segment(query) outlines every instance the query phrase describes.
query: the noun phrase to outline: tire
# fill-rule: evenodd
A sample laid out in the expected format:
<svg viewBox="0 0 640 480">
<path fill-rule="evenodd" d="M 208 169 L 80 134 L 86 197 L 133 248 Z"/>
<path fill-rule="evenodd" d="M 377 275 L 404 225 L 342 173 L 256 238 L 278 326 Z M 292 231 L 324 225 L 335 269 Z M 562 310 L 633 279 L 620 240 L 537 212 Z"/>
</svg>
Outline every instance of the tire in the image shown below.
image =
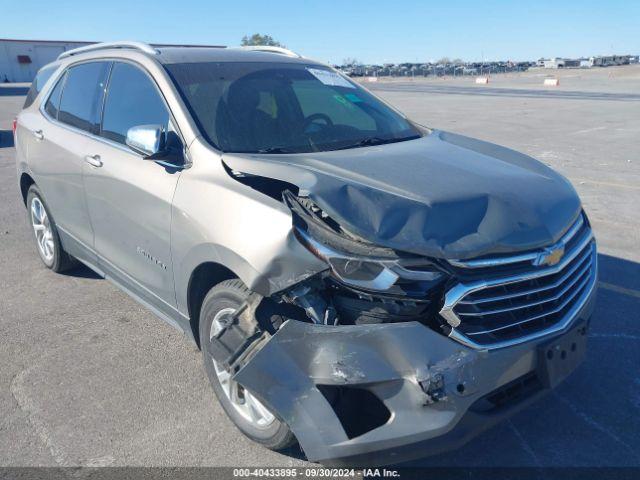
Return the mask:
<svg viewBox="0 0 640 480">
<path fill-rule="evenodd" d="M 58 273 L 63 272 L 77 265 L 77 261 L 63 250 L 55 222 L 41 192 L 35 184 L 29 188 L 27 196 L 27 213 L 28 219 L 33 231 L 37 250 L 42 261 L 46 267 Z"/>
<path fill-rule="evenodd" d="M 214 321 L 232 313 L 239 308 L 249 295 L 250 291 L 240 280 L 234 279 L 224 281 L 213 287 L 206 296 L 203 302 L 200 313 L 199 331 L 205 368 L 213 390 L 225 412 L 240 431 L 252 440 L 272 450 L 282 450 L 295 444 L 296 440 L 288 426 L 274 415 L 251 394 L 230 379 L 225 380 L 226 372 L 216 365 L 208 351 L 206 346 L 213 328 L 215 332 Z M 253 412 L 258 417 L 262 416 L 262 420 L 255 420 L 249 412 Z M 236 395 L 231 394 L 236 387 Z"/>
</svg>

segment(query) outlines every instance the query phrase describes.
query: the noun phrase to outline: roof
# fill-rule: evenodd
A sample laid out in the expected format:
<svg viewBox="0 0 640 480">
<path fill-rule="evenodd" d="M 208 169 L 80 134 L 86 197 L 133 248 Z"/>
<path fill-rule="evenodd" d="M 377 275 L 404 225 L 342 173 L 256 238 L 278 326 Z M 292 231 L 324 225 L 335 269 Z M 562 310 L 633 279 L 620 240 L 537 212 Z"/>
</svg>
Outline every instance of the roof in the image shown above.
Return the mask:
<svg viewBox="0 0 640 480">
<path fill-rule="evenodd" d="M 60 54 L 58 60 L 79 55 L 90 57 L 92 53 L 101 52 L 110 52 L 116 50 L 142 53 L 151 58 L 163 64 L 214 62 L 261 62 L 311 64 L 321 65 L 319 63 L 302 57 L 294 52 L 281 47 L 267 46 L 226 47 L 222 46 L 165 45 L 157 44 L 152 45 L 136 41 L 118 41 L 112 42 L 96 43 L 66 51 Z"/>
<path fill-rule="evenodd" d="M 312 60 L 300 57 L 265 51 L 246 50 L 239 48 L 212 48 L 190 47 L 162 47 L 158 49 L 159 53 L 155 58 L 162 63 L 166 64 L 183 63 L 218 62 L 266 62 L 316 64 L 319 63 Z"/>
</svg>

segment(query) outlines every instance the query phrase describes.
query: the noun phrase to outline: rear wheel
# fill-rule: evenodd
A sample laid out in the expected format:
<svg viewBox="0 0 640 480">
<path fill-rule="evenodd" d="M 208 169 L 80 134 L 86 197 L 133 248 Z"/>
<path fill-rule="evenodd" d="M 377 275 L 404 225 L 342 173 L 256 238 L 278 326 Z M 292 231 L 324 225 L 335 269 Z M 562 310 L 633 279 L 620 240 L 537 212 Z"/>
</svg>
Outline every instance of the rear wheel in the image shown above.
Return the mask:
<svg viewBox="0 0 640 480">
<path fill-rule="evenodd" d="M 33 185 L 29 188 L 27 197 L 28 217 L 33 230 L 39 255 L 45 266 L 56 272 L 62 272 L 75 266 L 77 263 L 74 258 L 69 255 L 63 250 L 55 223 L 41 193 L 36 185 Z"/>
<path fill-rule="evenodd" d="M 295 444 L 295 438 L 285 423 L 280 420 L 249 391 L 233 380 L 231 373 L 216 362 L 207 350 L 206 345 L 207 341 L 220 331 L 251 293 L 240 280 L 226 280 L 212 288 L 204 299 L 200 315 L 200 336 L 205 367 L 214 392 L 228 416 L 241 431 L 249 438 L 273 450 L 279 450 Z"/>
</svg>

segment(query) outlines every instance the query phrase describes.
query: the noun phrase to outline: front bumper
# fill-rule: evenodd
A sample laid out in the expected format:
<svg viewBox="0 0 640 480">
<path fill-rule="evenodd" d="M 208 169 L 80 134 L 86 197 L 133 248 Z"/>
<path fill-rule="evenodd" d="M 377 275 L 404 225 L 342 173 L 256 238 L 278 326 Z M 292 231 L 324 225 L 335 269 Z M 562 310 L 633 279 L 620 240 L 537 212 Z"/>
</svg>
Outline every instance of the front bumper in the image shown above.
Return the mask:
<svg viewBox="0 0 640 480">
<path fill-rule="evenodd" d="M 490 351 L 475 350 L 439 334 L 417 322 L 350 326 L 324 326 L 288 320 L 233 378 L 250 390 L 292 429 L 309 460 L 329 465 L 370 466 L 397 463 L 456 448 L 484 430 L 530 403 L 551 388 L 544 382 L 513 401 L 501 402 L 499 407 L 487 408 L 486 400 L 502 388 L 535 377 L 539 369 L 538 346 L 554 338 L 561 338 L 578 325 L 586 325 L 593 309 L 595 288 L 567 329 L 560 333 L 508 348 Z M 382 424 L 364 433 L 352 434 L 326 395 L 326 388 L 367 390 L 387 408 L 390 417 Z M 367 415 L 365 404 L 351 412 L 351 416 Z"/>
</svg>

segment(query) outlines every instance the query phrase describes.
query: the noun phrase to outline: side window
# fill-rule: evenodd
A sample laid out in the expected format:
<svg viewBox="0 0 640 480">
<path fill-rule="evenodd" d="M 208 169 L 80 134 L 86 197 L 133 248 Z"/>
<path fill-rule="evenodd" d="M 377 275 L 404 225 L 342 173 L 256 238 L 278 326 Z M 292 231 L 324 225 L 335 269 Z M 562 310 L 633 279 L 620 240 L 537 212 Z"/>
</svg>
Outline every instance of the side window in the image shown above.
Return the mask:
<svg viewBox="0 0 640 480">
<path fill-rule="evenodd" d="M 60 101 L 66 78 L 67 74 L 66 71 L 58 81 L 56 85 L 50 95 L 45 105 L 45 112 L 53 118 L 57 119 L 58 115 Z"/>
<path fill-rule="evenodd" d="M 166 133 L 169 129 L 169 113 L 163 99 L 154 83 L 147 74 L 137 67 L 127 63 L 115 63 L 109 80 L 108 91 L 103 113 L 101 135 L 116 142 L 125 144 L 126 135 L 129 128 L 141 125 L 161 125 Z"/>
<path fill-rule="evenodd" d="M 72 67 L 68 71 L 57 120 L 83 130 L 93 133 L 97 132 L 99 108 L 101 102 L 110 63 L 104 62 L 91 62 Z"/>
<path fill-rule="evenodd" d="M 26 108 L 32 105 L 34 101 L 42 89 L 44 85 L 52 75 L 57 69 L 59 65 L 53 65 L 53 66 L 42 68 L 37 74 L 31 85 L 26 97 L 25 102 L 23 108 Z"/>
</svg>

